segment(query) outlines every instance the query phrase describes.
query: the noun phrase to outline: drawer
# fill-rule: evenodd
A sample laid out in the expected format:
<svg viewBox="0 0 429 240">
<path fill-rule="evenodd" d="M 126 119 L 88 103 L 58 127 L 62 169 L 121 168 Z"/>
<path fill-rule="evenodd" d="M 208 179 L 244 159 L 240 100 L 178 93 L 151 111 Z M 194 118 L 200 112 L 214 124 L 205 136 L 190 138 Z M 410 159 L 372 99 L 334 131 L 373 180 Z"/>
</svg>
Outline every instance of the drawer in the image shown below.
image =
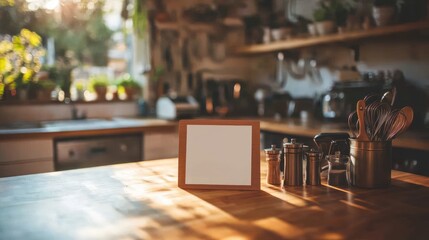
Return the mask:
<svg viewBox="0 0 429 240">
<path fill-rule="evenodd" d="M 62 139 L 56 140 L 55 149 L 55 160 L 57 169 L 63 169 L 104 165 L 128 162 L 139 161 L 141 160 L 141 135 L 121 135 L 117 136 L 107 136 L 66 139 Z"/>
<path fill-rule="evenodd" d="M 26 160 L 37 159 L 53 159 L 53 144 L 51 139 L 44 139 L 42 140 L 25 140 L 3 141 L 0 142 L 0 162 L 5 162 Z"/>
<path fill-rule="evenodd" d="M 16 176 L 21 175 L 40 173 L 50 172 L 54 171 L 54 167 L 53 163 L 52 158 L 47 159 L 24 160 L 17 162 L 7 162 L 9 163 L 0 162 L 0 177 Z"/>
</svg>

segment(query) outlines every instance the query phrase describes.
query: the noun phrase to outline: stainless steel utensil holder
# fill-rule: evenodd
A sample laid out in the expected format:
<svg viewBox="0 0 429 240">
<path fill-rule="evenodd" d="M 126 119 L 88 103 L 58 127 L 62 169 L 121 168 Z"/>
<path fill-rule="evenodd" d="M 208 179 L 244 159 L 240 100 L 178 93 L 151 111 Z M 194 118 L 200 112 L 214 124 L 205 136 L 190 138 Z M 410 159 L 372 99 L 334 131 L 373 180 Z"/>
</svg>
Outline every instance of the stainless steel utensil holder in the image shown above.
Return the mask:
<svg viewBox="0 0 429 240">
<path fill-rule="evenodd" d="M 350 153 L 351 163 L 350 170 L 351 182 L 353 186 L 368 188 L 381 188 L 389 186 L 391 181 L 392 141 L 359 141 L 355 139 L 350 139 Z"/>
</svg>

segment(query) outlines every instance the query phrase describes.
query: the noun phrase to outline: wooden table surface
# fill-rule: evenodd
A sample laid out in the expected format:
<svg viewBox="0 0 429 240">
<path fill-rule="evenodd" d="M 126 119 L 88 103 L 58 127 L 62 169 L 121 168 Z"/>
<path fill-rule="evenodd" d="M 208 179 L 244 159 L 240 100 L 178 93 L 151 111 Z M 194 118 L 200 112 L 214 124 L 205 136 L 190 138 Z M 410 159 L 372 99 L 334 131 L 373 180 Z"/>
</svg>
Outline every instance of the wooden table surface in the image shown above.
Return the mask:
<svg viewBox="0 0 429 240">
<path fill-rule="evenodd" d="M 158 160 L 50 173 L 4 178 L 0 178 L 0 239 L 7 239 L 429 239 L 429 178 L 396 171 L 392 172 L 393 179 L 390 187 L 385 189 L 371 190 L 355 188 L 337 188 L 326 185 L 318 186 L 280 188 L 266 185 L 264 181 L 264 174 L 261 175 L 262 191 L 191 190 L 187 191 L 177 187 L 177 159 Z M 265 173 L 265 162 L 261 171 Z"/>
</svg>

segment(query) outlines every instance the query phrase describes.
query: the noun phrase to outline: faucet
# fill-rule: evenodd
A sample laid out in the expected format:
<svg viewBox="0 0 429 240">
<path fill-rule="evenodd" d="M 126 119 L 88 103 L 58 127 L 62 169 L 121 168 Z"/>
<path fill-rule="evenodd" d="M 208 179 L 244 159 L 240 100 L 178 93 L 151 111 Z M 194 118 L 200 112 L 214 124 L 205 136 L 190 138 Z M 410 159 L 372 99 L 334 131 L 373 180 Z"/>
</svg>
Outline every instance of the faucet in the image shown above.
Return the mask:
<svg viewBox="0 0 429 240">
<path fill-rule="evenodd" d="M 83 110 L 80 114 L 79 111 L 75 105 L 76 104 L 73 104 L 70 98 L 66 98 L 64 102 L 66 103 L 64 104 L 70 104 L 71 108 L 71 116 L 72 120 L 82 120 L 87 118 L 85 110 L 84 112 Z"/>
</svg>

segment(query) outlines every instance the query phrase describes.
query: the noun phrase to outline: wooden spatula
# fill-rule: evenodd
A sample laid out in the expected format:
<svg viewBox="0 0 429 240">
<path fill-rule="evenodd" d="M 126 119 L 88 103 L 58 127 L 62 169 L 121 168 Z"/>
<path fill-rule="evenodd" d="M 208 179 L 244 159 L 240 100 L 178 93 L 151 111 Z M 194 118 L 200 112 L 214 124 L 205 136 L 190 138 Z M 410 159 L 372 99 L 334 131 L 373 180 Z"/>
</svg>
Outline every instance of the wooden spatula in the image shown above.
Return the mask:
<svg viewBox="0 0 429 240">
<path fill-rule="evenodd" d="M 408 129 L 408 127 L 412 124 L 413 120 L 414 112 L 413 114 L 413 109 L 411 107 L 407 106 L 403 107 L 400 111 L 401 113 L 405 115 L 407 122 L 405 126 L 404 131 Z"/>
<path fill-rule="evenodd" d="M 365 109 L 366 105 L 364 100 L 360 100 L 357 102 L 356 111 L 358 116 L 359 126 L 359 131 L 357 136 L 357 140 L 362 141 L 369 141 L 369 138 L 366 131 L 365 120 Z"/>
</svg>

